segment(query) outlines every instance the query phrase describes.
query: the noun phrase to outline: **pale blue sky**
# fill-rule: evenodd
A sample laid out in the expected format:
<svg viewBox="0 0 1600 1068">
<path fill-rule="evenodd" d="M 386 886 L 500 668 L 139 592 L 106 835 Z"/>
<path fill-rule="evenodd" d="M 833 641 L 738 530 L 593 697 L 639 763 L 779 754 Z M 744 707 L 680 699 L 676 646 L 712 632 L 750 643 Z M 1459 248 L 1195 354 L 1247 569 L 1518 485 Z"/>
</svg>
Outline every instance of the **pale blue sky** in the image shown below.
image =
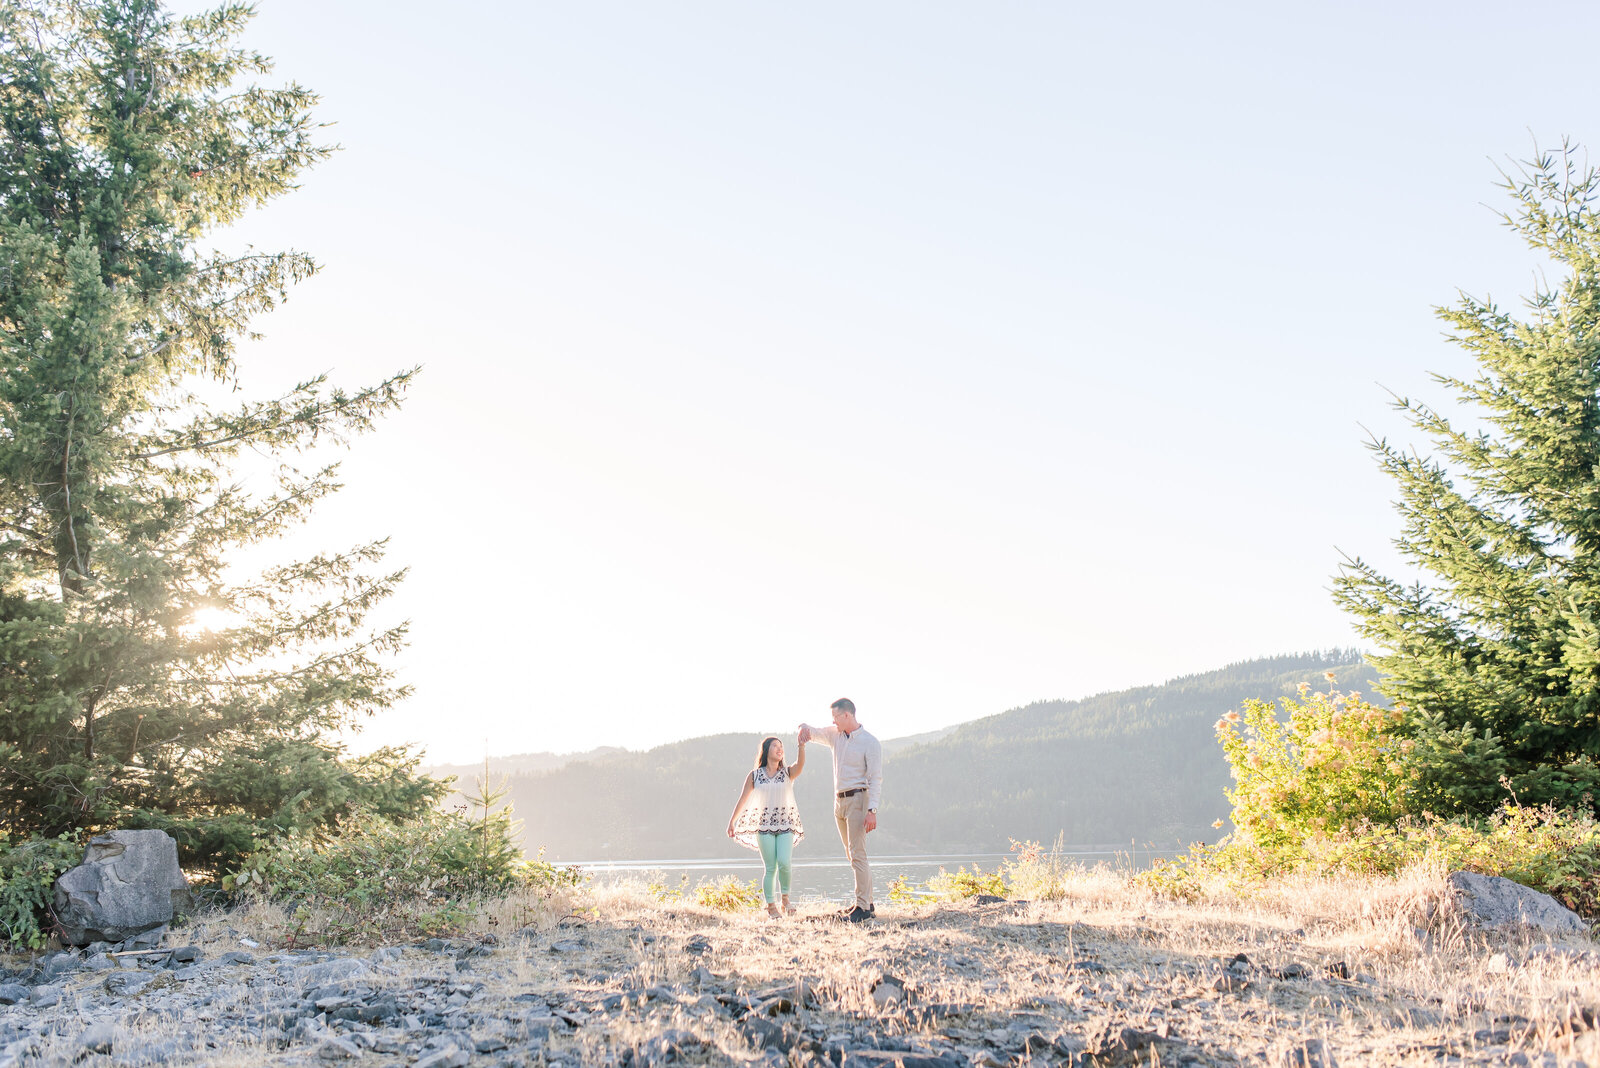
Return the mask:
<svg viewBox="0 0 1600 1068">
<path fill-rule="evenodd" d="M 1397 524 L 1360 426 L 1405 437 L 1382 387 L 1444 400 L 1425 372 L 1466 368 L 1429 310 L 1463 288 L 1510 299 L 1528 290 L 1534 259 L 1497 225 L 1494 159 L 1596 131 L 1592 73 L 1562 55 L 1600 29 L 1593 5 L 1263 5 L 390 3 L 263 0 L 248 40 L 325 98 L 319 112 L 345 150 L 229 239 L 313 251 L 327 266 L 260 326 L 269 336 L 244 354 L 245 385 L 263 391 L 325 369 L 352 386 L 417 362 L 426 367 L 406 409 L 350 453 L 345 491 L 297 544 L 322 548 L 385 532 L 412 575 L 394 607 L 415 622 L 403 669 L 417 697 L 367 730 L 363 742 L 421 740 L 435 759 L 663 740 L 819 718 L 832 698 L 849 694 L 882 737 L 930 729 L 1028 702 L 1153 682 L 1250 657 L 1355 641 L 1326 592 L 1341 548 L 1387 561 Z"/>
</svg>

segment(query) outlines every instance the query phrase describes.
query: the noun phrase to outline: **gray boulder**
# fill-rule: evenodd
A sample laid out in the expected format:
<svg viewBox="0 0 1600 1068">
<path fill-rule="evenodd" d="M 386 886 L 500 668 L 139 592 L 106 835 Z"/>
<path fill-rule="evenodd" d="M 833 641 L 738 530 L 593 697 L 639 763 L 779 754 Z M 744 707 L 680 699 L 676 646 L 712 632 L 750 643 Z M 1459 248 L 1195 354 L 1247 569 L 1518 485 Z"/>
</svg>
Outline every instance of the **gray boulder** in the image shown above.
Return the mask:
<svg viewBox="0 0 1600 1068">
<path fill-rule="evenodd" d="M 94 941 L 121 942 L 172 922 L 176 911 L 187 909 L 191 901 L 188 884 L 178 865 L 176 842 L 161 830 L 118 830 L 91 840 L 82 863 L 62 875 L 55 884 L 54 911 L 62 926 L 64 940 L 73 945 L 86 945 Z"/>
<path fill-rule="evenodd" d="M 1588 926 L 1578 915 L 1548 895 L 1504 878 L 1462 871 L 1452 873 L 1448 878 L 1457 904 L 1465 915 L 1480 926 L 1494 928 L 1522 925 L 1537 927 L 1550 932 L 1585 933 Z"/>
</svg>

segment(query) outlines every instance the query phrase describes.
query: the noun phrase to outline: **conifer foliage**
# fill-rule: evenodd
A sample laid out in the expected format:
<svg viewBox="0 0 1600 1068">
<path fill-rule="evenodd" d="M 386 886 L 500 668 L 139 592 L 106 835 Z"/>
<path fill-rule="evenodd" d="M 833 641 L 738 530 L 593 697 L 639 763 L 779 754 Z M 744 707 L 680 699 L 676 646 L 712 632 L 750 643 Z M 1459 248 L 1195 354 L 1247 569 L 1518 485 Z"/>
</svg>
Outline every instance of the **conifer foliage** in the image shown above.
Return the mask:
<svg viewBox="0 0 1600 1068">
<path fill-rule="evenodd" d="M 300 85 L 261 86 L 270 61 L 235 43 L 250 9 L 234 3 L 194 17 L 175 17 L 154 0 L 12 0 L 0 5 L 0 831 L 31 835 L 123 825 L 168 827 L 192 861 L 218 862 L 247 853 L 258 835 L 330 822 L 357 805 L 398 816 L 425 807 L 437 790 L 403 750 L 350 759 L 333 735 L 403 696 L 386 661 L 403 640 L 403 626 L 374 628 L 367 617 L 402 575 L 380 569 L 381 541 L 273 568 L 243 583 L 229 580 L 228 551 L 281 533 L 337 487 L 337 464 L 301 472 L 290 463 L 309 443 L 347 440 L 398 404 L 411 372 L 349 394 L 316 379 L 271 399 L 221 406 L 201 399 L 239 388 L 235 350 L 254 316 L 271 308 L 317 266 L 300 252 L 211 251 L 207 235 L 292 188 L 298 174 L 328 153 L 310 113 L 316 97 Z M 242 455 L 274 458 L 275 485 L 252 493 L 241 488 L 237 465 Z M 208 608 L 227 625 L 196 626 Z"/>
<path fill-rule="evenodd" d="M 1513 793 L 1521 802 L 1592 808 L 1600 777 L 1600 484 L 1600 178 L 1570 147 L 1538 154 L 1504 181 L 1515 207 L 1503 217 L 1509 226 L 1549 259 L 1553 268 L 1519 315 L 1469 296 L 1439 313 L 1479 366 L 1472 378 L 1435 377 L 1480 419 L 1482 429 L 1463 429 L 1433 407 L 1404 398 L 1396 404 L 1433 443 L 1436 457 L 1423 457 L 1380 440 L 1373 444 L 1383 469 L 1396 480 L 1404 529 L 1396 544 L 1425 578 L 1410 585 L 1386 577 L 1358 558 L 1348 561 L 1336 583 L 1336 596 L 1382 653 L 1372 660 L 1388 677 L 1382 687 L 1406 711 L 1427 806 L 1440 811 L 1489 812 Z"/>
</svg>

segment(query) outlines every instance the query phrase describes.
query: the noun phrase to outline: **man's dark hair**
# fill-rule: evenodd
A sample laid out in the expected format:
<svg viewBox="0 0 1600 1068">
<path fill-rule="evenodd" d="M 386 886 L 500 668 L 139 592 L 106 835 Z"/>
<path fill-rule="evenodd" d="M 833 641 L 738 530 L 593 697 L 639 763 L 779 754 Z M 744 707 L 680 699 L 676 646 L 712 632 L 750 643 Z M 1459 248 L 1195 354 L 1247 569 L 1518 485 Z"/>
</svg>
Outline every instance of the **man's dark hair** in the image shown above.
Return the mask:
<svg viewBox="0 0 1600 1068">
<path fill-rule="evenodd" d="M 841 710 L 853 716 L 856 714 L 856 707 L 850 699 L 846 698 L 842 698 L 833 702 L 830 707 L 833 709 Z"/>
</svg>

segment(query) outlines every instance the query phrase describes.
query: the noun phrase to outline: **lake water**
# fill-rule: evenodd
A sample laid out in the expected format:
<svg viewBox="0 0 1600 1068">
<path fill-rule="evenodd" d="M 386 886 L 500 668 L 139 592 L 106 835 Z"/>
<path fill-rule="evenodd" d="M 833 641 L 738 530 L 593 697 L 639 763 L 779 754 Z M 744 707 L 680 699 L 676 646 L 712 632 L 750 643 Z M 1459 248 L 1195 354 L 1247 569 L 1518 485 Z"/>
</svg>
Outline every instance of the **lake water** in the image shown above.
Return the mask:
<svg viewBox="0 0 1600 1068">
<path fill-rule="evenodd" d="M 759 857 L 752 852 L 748 861 L 731 858 L 697 859 L 562 861 L 579 867 L 598 885 L 627 881 L 663 884 L 666 888 L 691 890 L 703 882 L 716 882 L 730 875 L 742 881 L 760 880 L 764 871 Z M 876 900 L 886 900 L 888 883 L 903 875 L 913 887 L 920 887 L 941 869 L 952 872 L 961 867 L 992 872 L 1016 855 L 1010 853 L 938 854 L 870 856 Z M 795 858 L 792 864 L 791 899 L 797 902 L 846 902 L 853 894 L 853 875 L 847 859 L 840 857 Z M 1175 857 L 1175 851 L 1121 849 L 1065 851 L 1059 855 L 1066 863 L 1139 870 L 1148 867 L 1154 859 Z"/>
</svg>

